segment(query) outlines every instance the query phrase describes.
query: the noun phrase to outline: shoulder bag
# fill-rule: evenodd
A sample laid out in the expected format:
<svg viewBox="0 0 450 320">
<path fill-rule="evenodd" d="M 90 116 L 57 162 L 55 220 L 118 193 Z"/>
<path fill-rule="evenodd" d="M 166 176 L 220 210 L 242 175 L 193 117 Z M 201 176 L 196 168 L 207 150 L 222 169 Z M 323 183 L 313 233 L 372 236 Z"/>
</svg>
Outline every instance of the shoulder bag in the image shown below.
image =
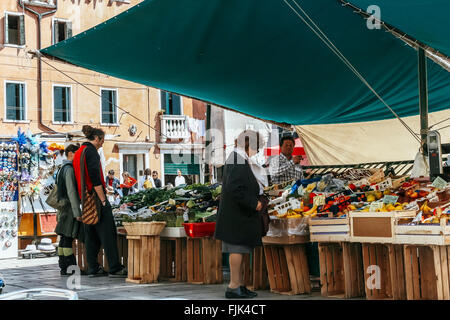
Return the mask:
<svg viewBox="0 0 450 320">
<path fill-rule="evenodd" d="M 94 225 L 99 222 L 99 218 L 100 206 L 99 199 L 93 187 L 91 191 L 87 190 L 85 183 L 85 156 L 86 148 L 84 148 L 82 152 L 80 161 L 80 165 L 81 195 L 82 193 L 81 202 L 82 206 L 81 213 L 82 223 L 89 225 Z"/>
</svg>

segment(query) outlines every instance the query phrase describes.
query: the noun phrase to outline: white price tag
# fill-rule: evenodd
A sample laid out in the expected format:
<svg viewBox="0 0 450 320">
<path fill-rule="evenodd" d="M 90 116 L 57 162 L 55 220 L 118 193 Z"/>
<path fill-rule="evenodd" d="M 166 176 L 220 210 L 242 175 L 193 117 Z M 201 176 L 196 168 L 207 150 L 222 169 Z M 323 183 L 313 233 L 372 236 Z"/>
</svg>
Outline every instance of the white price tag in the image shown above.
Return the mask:
<svg viewBox="0 0 450 320">
<path fill-rule="evenodd" d="M 325 195 L 318 195 L 313 198 L 313 205 L 319 206 L 324 205 L 325 205 Z"/>
<path fill-rule="evenodd" d="M 445 180 L 440 177 L 438 177 L 433 181 L 432 186 L 438 189 L 444 189 L 446 187 L 447 183 Z"/>
<path fill-rule="evenodd" d="M 381 202 L 373 202 L 370 204 L 369 211 L 370 212 L 374 212 L 378 209 L 381 209 L 383 207 L 383 203 Z"/>
<path fill-rule="evenodd" d="M 397 201 L 399 197 L 398 196 L 386 195 L 385 195 L 383 199 L 383 203 L 386 204 L 395 204 Z"/>
</svg>

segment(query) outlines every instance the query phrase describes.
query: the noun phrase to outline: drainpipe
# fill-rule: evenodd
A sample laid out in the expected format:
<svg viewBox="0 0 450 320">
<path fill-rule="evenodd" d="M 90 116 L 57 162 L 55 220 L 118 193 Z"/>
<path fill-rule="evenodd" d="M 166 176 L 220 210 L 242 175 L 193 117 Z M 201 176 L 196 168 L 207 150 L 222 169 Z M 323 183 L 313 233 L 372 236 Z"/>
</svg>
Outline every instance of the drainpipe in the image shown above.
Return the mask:
<svg viewBox="0 0 450 320">
<path fill-rule="evenodd" d="M 57 132 L 42 123 L 42 68 L 41 55 L 39 54 L 37 55 L 38 63 L 38 68 L 37 66 L 38 72 L 38 128 L 43 131 L 48 132 L 55 133 Z M 39 51 L 41 48 L 41 21 L 43 17 L 55 13 L 57 10 L 57 0 L 55 0 L 55 9 L 47 12 L 41 13 L 35 11 L 25 6 L 22 2 L 22 0 L 18 0 L 19 6 L 31 12 L 37 16 L 38 20 L 37 36 L 38 38 L 38 46 L 37 50 Z"/>
</svg>

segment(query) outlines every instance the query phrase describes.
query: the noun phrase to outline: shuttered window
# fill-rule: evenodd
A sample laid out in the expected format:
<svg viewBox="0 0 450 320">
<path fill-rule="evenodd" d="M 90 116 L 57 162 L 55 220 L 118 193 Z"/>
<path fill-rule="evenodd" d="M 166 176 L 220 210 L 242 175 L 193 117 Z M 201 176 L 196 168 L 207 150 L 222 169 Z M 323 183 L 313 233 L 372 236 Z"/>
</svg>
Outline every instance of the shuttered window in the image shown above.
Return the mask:
<svg viewBox="0 0 450 320">
<path fill-rule="evenodd" d="M 21 83 L 10 83 L 6 82 L 6 119 L 13 121 L 19 121 L 26 120 L 25 113 L 25 84 Z"/>
<path fill-rule="evenodd" d="M 102 88 L 101 93 L 101 112 L 102 124 L 117 124 L 117 91 L 115 90 L 103 90 Z"/>
<path fill-rule="evenodd" d="M 53 122 L 72 122 L 71 115 L 71 88 L 62 86 L 56 86 L 53 88 L 54 100 L 54 109 Z"/>
<path fill-rule="evenodd" d="M 60 19 L 54 19 L 53 22 L 53 44 L 57 44 L 55 43 L 61 42 L 71 37 L 72 37 L 72 22 L 66 20 Z"/>
<path fill-rule="evenodd" d="M 161 110 L 165 110 L 165 114 L 170 115 L 181 115 L 181 97 L 178 95 L 169 93 L 161 90 Z"/>
<path fill-rule="evenodd" d="M 25 26 L 24 15 L 19 14 L 5 13 L 4 24 L 4 40 L 5 44 L 22 46 L 25 45 Z"/>
</svg>

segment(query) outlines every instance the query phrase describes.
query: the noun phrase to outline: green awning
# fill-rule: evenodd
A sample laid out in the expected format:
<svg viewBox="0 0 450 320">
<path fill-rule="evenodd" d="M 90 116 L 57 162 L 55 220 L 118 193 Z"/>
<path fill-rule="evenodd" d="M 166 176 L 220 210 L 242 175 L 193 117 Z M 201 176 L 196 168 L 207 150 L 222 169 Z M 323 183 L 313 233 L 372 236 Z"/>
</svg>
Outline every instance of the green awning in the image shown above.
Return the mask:
<svg viewBox="0 0 450 320">
<path fill-rule="evenodd" d="M 349 2 L 363 10 L 367 10 L 369 6 L 375 5 L 379 7 L 381 20 L 391 25 L 404 32 L 415 39 L 420 41 L 449 57 L 450 53 L 450 1 L 446 0 L 349 0 Z"/>
<path fill-rule="evenodd" d="M 393 118 L 392 114 L 337 56 L 300 19 L 286 3 L 295 8 L 298 3 L 381 96 L 401 116 L 417 115 L 419 110 L 417 66 L 417 51 L 384 30 L 369 30 L 364 19 L 337 0 L 285 0 L 147 0 L 100 25 L 41 51 L 46 54 L 88 69 L 230 108 L 259 118 L 298 125 L 358 122 Z M 429 113 L 450 108 L 450 73 L 429 59 L 428 73 Z M 409 0 L 407 4 L 422 3 L 440 19 L 450 11 L 450 2 Z M 423 42 L 434 44 L 446 32 L 427 36 L 428 20 L 413 20 L 414 28 L 424 32 Z"/>
</svg>

